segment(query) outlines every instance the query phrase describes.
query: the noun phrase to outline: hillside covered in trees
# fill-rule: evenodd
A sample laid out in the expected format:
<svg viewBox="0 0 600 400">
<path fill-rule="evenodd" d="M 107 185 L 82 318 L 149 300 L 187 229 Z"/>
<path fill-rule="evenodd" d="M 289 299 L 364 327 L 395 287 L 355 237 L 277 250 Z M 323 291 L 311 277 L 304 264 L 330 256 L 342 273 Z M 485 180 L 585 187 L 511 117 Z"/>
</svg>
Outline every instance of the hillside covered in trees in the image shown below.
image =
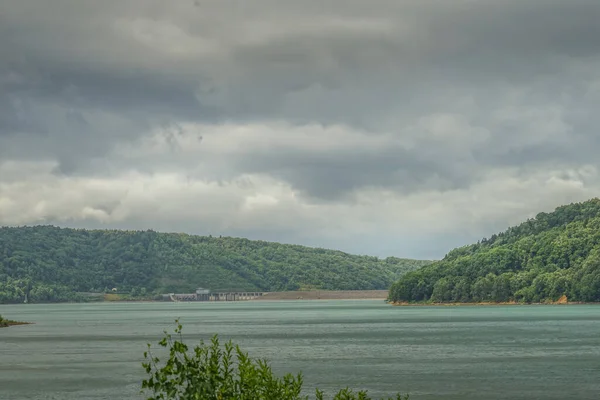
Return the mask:
<svg viewBox="0 0 600 400">
<path fill-rule="evenodd" d="M 23 302 L 27 296 L 27 301 L 38 302 L 81 300 L 77 292 L 102 292 L 115 288 L 136 297 L 169 292 L 189 292 L 200 286 L 215 290 L 280 291 L 306 289 L 353 290 L 386 289 L 403 274 L 429 262 L 389 257 L 383 260 L 374 257 L 352 255 L 337 251 L 227 237 L 218 238 L 149 231 L 132 231 L 65 229 L 49 226 L 0 228 L 0 303 Z"/>
<path fill-rule="evenodd" d="M 395 302 L 504 302 L 508 301 L 527 302 L 556 301 L 565 294 L 569 301 L 594 302 L 600 301 L 600 199 L 593 199 L 588 201 L 559 207 L 553 213 L 540 213 L 534 218 L 475 244 L 451 250 L 442 260 L 405 275 L 390 288 L 389 300 Z"/>
</svg>

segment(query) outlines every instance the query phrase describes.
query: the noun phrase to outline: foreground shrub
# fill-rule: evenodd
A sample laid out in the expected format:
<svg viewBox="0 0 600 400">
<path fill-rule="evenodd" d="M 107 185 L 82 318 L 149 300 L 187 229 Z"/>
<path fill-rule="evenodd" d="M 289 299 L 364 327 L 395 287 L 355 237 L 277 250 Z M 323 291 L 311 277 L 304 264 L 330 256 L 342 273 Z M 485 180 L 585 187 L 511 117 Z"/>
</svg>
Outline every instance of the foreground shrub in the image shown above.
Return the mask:
<svg viewBox="0 0 600 400">
<path fill-rule="evenodd" d="M 300 373 L 296 375 L 288 374 L 282 377 L 277 377 L 266 360 L 253 359 L 230 341 L 222 347 L 216 334 L 208 345 L 202 342 L 191 351 L 182 339 L 182 325 L 178 322 L 175 330 L 176 338 L 166 332 L 164 338 L 157 343 L 169 351 L 169 358 L 162 364 L 159 358 L 152 354 L 150 343 L 144 355 L 146 361 L 143 365 L 149 377 L 142 382 L 142 389 L 151 393 L 149 400 L 309 400 L 308 395 L 302 395 L 303 378 Z M 374 400 L 364 391 L 355 392 L 349 389 L 341 389 L 332 400 Z M 316 400 L 325 400 L 324 393 L 317 389 L 315 395 Z M 409 396 L 403 397 L 399 393 L 395 400 L 406 400 Z"/>
</svg>

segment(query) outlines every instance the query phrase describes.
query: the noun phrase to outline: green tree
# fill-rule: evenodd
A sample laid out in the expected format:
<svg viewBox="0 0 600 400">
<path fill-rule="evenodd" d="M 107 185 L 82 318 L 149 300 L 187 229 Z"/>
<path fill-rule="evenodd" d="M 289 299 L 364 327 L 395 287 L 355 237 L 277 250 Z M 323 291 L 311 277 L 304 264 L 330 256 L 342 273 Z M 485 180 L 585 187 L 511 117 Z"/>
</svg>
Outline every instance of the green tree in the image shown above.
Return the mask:
<svg viewBox="0 0 600 400">
<path fill-rule="evenodd" d="M 431 300 L 435 302 L 447 302 L 452 300 L 452 294 L 454 286 L 451 278 L 441 278 L 435 283 L 432 294 Z"/>
<path fill-rule="evenodd" d="M 600 302 L 600 199 L 595 198 L 585 202 L 561 206 L 551 213 L 540 213 L 535 218 L 479 241 L 473 245 L 460 247 L 449 252 L 443 259 L 406 274 L 390 287 L 388 300 L 395 302 L 420 302 L 425 301 L 440 302 L 451 301 L 474 302 L 482 301 L 503 302 L 507 301 L 532 302 L 554 302 L 565 296 L 569 301 Z"/>
<path fill-rule="evenodd" d="M 309 287 L 324 290 L 349 290 L 386 289 L 402 275 L 429 263 L 429 261 L 394 258 L 380 259 L 373 257 L 347 254 L 339 251 L 228 237 L 212 237 L 142 231 L 64 229 L 51 226 L 0 227 L 0 303 L 22 303 L 26 296 L 30 302 L 78 301 L 84 299 L 76 294 L 104 289 L 105 293 L 117 288 L 120 293 L 129 293 L 134 297 L 145 297 L 149 294 L 174 292 L 188 293 L 199 287 L 228 291 L 283 291 Z"/>
<path fill-rule="evenodd" d="M 267 360 L 253 359 L 230 341 L 222 347 L 216 335 L 211 339 L 210 345 L 202 342 L 190 351 L 182 337 L 182 325 L 176 320 L 175 337 L 166 332 L 164 338 L 157 344 L 168 351 L 168 358 L 163 362 L 152 353 L 150 343 L 144 355 L 146 361 L 142 364 L 149 377 L 142 382 L 142 391 L 150 394 L 147 400 L 308 400 L 308 395 L 302 395 L 303 378 L 300 373 L 296 375 L 287 374 L 282 377 L 275 376 Z M 345 388 L 334 395 L 333 400 L 373 400 L 365 391 L 355 391 Z M 317 389 L 315 393 L 316 400 L 325 400 L 325 394 Z M 407 400 L 408 396 L 397 394 L 395 400 Z"/>
</svg>

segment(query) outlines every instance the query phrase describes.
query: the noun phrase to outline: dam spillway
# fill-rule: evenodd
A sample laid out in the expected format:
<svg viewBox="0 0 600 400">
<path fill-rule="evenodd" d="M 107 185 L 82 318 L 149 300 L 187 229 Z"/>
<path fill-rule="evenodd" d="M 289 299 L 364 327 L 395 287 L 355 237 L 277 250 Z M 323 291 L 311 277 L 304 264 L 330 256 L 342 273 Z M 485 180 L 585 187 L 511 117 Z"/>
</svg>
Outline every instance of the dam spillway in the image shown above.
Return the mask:
<svg viewBox="0 0 600 400">
<path fill-rule="evenodd" d="M 198 288 L 195 293 L 180 294 L 172 293 L 163 296 L 163 300 L 176 302 L 185 301 L 195 302 L 224 301 L 241 301 L 252 300 L 262 296 L 263 292 L 228 291 L 211 292 L 209 289 Z"/>
</svg>

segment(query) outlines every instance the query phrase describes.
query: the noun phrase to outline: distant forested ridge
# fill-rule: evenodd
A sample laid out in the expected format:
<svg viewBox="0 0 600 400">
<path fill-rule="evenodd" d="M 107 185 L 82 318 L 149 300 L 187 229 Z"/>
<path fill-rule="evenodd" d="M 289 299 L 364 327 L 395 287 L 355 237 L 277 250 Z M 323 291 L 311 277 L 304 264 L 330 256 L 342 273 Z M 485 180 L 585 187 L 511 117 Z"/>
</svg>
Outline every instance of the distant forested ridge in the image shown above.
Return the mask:
<svg viewBox="0 0 600 400">
<path fill-rule="evenodd" d="M 121 293 L 128 293 L 135 297 L 171 292 L 191 292 L 198 286 L 218 290 L 275 291 L 310 289 L 351 290 L 386 289 L 403 274 L 430 262 L 390 257 L 382 260 L 376 257 L 352 255 L 337 251 L 228 237 L 210 237 L 148 231 L 93 230 L 67 229 L 50 226 L 0 228 L 0 303 L 67 301 L 83 299 L 77 292 L 104 292 L 115 288 Z"/>
<path fill-rule="evenodd" d="M 389 300 L 395 302 L 420 302 L 424 301 L 441 302 L 538 302 L 555 301 L 565 295 L 569 301 L 600 302 L 600 200 L 596 198 L 588 201 L 559 207 L 553 213 L 540 213 L 534 218 L 475 244 L 451 250 L 442 260 L 405 275 L 390 288 Z"/>
</svg>

